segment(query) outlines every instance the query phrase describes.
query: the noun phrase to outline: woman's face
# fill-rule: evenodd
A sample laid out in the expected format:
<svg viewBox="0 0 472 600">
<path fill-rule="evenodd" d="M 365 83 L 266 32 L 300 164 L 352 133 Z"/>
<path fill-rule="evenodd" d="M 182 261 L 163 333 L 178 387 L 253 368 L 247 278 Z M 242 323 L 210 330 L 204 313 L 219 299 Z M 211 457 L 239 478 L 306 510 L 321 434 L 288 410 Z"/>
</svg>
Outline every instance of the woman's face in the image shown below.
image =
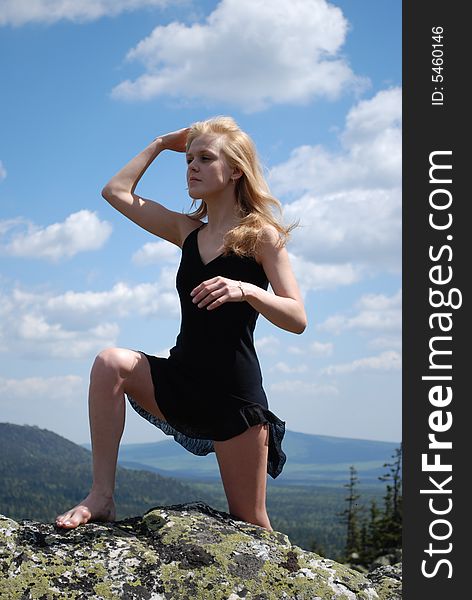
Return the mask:
<svg viewBox="0 0 472 600">
<path fill-rule="evenodd" d="M 195 199 L 205 199 L 220 194 L 226 190 L 229 186 L 233 186 L 231 180 L 234 170 L 229 166 L 222 150 L 222 136 L 210 134 L 202 134 L 193 140 L 186 155 L 187 163 L 187 173 L 188 191 L 190 196 Z"/>
</svg>

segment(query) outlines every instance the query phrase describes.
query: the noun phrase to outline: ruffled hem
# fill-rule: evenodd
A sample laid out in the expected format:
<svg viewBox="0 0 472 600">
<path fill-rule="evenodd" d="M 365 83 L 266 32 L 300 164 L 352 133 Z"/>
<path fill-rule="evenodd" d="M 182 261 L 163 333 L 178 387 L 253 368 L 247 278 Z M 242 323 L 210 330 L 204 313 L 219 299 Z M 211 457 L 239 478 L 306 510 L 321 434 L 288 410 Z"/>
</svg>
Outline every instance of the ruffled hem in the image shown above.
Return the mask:
<svg viewBox="0 0 472 600">
<path fill-rule="evenodd" d="M 286 456 L 282 449 L 282 442 L 285 432 L 285 423 L 270 411 L 257 404 L 251 404 L 239 409 L 240 416 L 244 424 L 243 428 L 228 439 L 242 433 L 249 428 L 261 424 L 269 424 L 269 441 L 267 472 L 274 480 L 282 471 L 286 460 Z M 149 422 L 163 431 L 166 435 L 173 436 L 174 440 L 187 450 L 196 455 L 203 456 L 215 451 L 213 440 L 201 438 L 196 431 L 183 433 L 166 421 L 161 420 L 144 409 L 128 395 L 128 400 L 135 411 Z"/>
</svg>

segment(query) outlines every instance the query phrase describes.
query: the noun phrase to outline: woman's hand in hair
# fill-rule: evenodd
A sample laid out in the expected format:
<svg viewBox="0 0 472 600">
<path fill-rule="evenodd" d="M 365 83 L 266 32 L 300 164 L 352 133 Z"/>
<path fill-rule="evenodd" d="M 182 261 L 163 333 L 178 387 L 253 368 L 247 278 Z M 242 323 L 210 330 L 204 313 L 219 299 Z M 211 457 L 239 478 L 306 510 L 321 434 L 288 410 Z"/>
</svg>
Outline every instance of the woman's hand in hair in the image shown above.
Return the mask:
<svg viewBox="0 0 472 600">
<path fill-rule="evenodd" d="M 172 132 L 166 134 L 155 139 L 160 141 L 162 148 L 179 152 L 185 152 L 186 148 L 187 138 L 190 128 L 188 127 Z"/>
<path fill-rule="evenodd" d="M 191 294 L 193 302 L 200 308 L 205 308 L 208 310 L 212 310 L 227 302 L 240 302 L 245 300 L 245 291 L 251 284 L 230 279 L 220 276 L 211 279 L 204 281 L 192 290 Z"/>
</svg>

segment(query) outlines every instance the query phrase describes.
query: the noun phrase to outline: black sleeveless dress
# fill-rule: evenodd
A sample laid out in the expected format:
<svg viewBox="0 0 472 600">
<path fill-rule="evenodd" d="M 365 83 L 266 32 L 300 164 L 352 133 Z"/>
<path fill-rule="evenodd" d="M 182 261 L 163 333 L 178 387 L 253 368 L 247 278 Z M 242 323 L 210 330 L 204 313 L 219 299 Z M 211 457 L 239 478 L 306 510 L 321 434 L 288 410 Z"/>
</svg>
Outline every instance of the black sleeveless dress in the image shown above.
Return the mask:
<svg viewBox="0 0 472 600">
<path fill-rule="evenodd" d="M 254 345 L 253 334 L 259 313 L 246 302 L 228 302 L 211 311 L 193 304 L 190 292 L 203 281 L 219 276 L 252 283 L 264 289 L 268 289 L 268 280 L 262 267 L 253 258 L 239 257 L 233 253 L 221 254 L 206 264 L 202 262 L 199 251 L 197 237 L 202 226 L 190 232 L 183 244 L 181 260 L 176 279 L 181 306 L 181 330 L 168 358 L 145 355 L 149 361 L 157 405 L 167 420 L 160 420 L 143 409 L 128 395 L 129 402 L 138 413 L 197 456 L 214 451 L 213 441 L 224 441 L 240 434 L 252 426 L 267 423 L 269 427 L 269 447 L 267 472 L 274 478 L 280 474 L 286 460 L 281 444 L 285 431 L 285 423 L 268 410 L 267 398 L 262 385 L 262 376 Z"/>
</svg>

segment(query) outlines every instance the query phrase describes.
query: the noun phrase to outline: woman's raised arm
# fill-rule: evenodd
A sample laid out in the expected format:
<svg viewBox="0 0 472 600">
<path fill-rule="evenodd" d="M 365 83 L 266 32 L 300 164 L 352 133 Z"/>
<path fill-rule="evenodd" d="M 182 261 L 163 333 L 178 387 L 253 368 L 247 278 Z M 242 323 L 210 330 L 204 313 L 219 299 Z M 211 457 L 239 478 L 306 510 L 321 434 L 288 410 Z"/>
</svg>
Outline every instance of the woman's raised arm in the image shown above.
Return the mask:
<svg viewBox="0 0 472 600">
<path fill-rule="evenodd" d="M 152 200 L 143 198 L 135 194 L 136 186 L 149 166 L 163 150 L 171 150 L 179 152 L 185 152 L 188 128 L 180 130 L 158 137 L 150 143 L 147 147 L 131 160 L 116 174 L 109 181 L 102 190 L 102 196 L 117 210 L 141 227 L 155 235 L 180 246 L 187 235 L 196 225 L 195 221 L 186 215 L 170 210 L 161 204 Z"/>
</svg>

